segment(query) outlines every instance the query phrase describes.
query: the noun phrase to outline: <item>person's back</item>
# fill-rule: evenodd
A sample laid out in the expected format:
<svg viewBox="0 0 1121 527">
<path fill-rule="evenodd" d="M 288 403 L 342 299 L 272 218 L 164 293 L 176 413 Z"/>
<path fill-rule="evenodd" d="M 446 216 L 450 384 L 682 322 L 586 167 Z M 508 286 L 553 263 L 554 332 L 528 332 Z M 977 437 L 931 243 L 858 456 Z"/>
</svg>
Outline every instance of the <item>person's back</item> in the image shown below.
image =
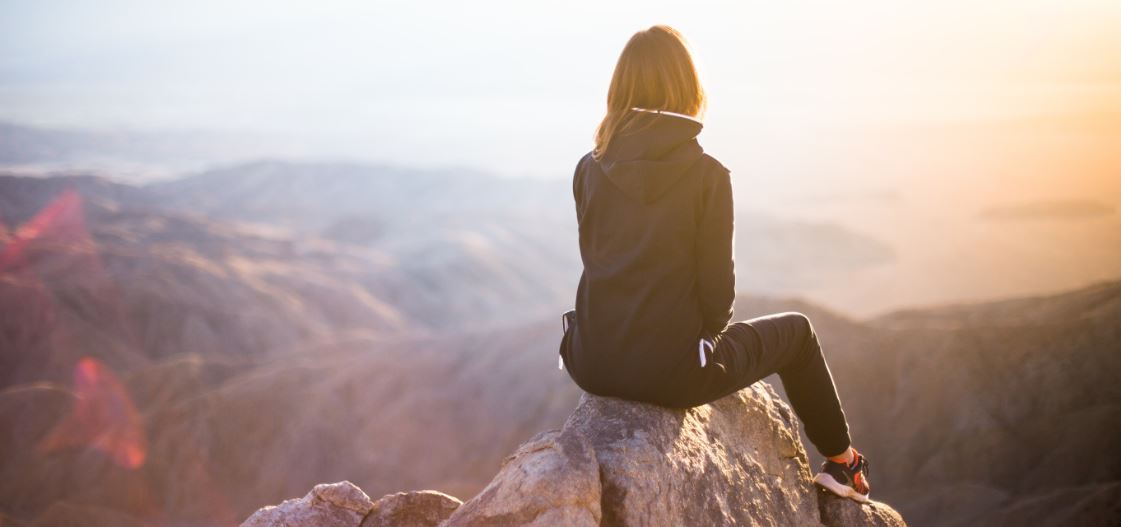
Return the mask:
<svg viewBox="0 0 1121 527">
<path fill-rule="evenodd" d="M 593 393 L 668 402 L 667 384 L 685 361 L 692 361 L 700 338 L 718 333 L 730 319 L 734 287 L 731 252 L 731 197 L 729 172 L 702 149 L 696 138 L 703 125 L 687 116 L 633 109 L 634 131 L 618 136 L 599 160 L 590 153 L 581 160 L 574 175 L 573 189 L 580 228 L 579 239 L 584 268 L 576 298 L 576 321 L 569 359 L 570 372 L 582 387 Z"/>
<path fill-rule="evenodd" d="M 709 403 L 777 372 L 792 406 L 804 424 L 807 436 L 827 461 L 813 481 L 834 493 L 867 502 L 867 462 L 851 445 L 848 426 L 817 336 L 808 318 L 799 313 L 781 313 L 729 324 L 735 289 L 732 254 L 733 209 L 729 171 L 702 150 L 697 140 L 706 99 L 682 35 L 663 25 L 634 34 L 619 58 L 609 91 L 607 112 L 597 131 L 595 149 L 580 160 L 573 181 L 583 270 L 573 312 L 564 313 L 565 331 L 560 347 L 561 361 L 575 382 L 588 392 L 675 407 L 691 407 Z"/>
</svg>

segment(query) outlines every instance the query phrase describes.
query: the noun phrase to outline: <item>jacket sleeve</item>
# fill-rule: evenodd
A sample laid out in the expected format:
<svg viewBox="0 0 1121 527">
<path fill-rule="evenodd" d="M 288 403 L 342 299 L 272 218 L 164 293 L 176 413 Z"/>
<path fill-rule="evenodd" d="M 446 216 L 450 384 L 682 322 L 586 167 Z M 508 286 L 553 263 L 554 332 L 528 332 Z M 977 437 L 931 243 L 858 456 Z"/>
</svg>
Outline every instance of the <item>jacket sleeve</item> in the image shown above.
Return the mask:
<svg viewBox="0 0 1121 527">
<path fill-rule="evenodd" d="M 733 233 L 734 229 L 733 204 L 730 173 L 721 167 L 714 183 L 705 186 L 702 197 L 702 209 L 697 238 L 698 295 L 703 318 L 703 331 L 710 335 L 721 332 L 731 320 L 735 291 L 735 283 L 733 253 Z"/>
<path fill-rule="evenodd" d="M 589 153 L 579 161 L 574 172 L 572 188 L 578 222 L 582 218 L 583 208 L 583 175 L 586 163 L 590 155 Z"/>
</svg>

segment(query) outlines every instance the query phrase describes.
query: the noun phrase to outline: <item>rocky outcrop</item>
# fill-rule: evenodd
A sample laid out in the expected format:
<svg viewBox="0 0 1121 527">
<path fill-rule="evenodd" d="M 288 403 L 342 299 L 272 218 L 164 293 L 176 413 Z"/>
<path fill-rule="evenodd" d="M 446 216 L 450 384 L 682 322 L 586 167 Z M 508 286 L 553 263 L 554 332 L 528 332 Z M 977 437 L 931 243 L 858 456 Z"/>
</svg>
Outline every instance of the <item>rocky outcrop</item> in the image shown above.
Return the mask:
<svg viewBox="0 0 1121 527">
<path fill-rule="evenodd" d="M 463 503 L 459 500 L 446 494 L 435 491 L 428 490 L 424 491 L 404 492 L 387 495 L 376 501 L 363 521 L 360 527 L 434 527 L 447 518 Z"/>
<path fill-rule="evenodd" d="M 243 523 L 242 527 L 310 526 L 321 527 L 358 527 L 373 506 L 373 502 L 363 491 L 349 482 L 316 485 L 304 498 L 288 500 L 276 506 L 266 507 L 259 510 Z"/>
<path fill-rule="evenodd" d="M 448 526 L 516 525 L 539 526 L 559 525 L 580 526 L 597 526 L 603 517 L 603 486 L 593 446 L 584 435 L 551 431 L 540 434 L 520 447 L 515 453 L 504 461 L 502 469 L 490 484 L 477 496 L 458 509 L 451 517 Z"/>
<path fill-rule="evenodd" d="M 243 523 L 241 527 L 435 527 L 448 517 L 462 502 L 455 498 L 436 491 L 405 492 L 387 495 L 373 502 L 362 490 L 348 481 L 335 483 L 318 485 L 303 498 L 288 500 L 279 505 L 261 508 Z"/>
<path fill-rule="evenodd" d="M 901 517 L 888 506 L 877 503 L 863 505 L 822 493 L 812 485 L 807 456 L 798 436 L 799 421 L 768 384 L 758 383 L 711 404 L 687 410 L 675 410 L 622 400 L 585 395 L 562 429 L 538 434 L 505 460 L 498 474 L 482 492 L 462 505 L 450 497 L 429 491 L 388 496 L 371 504 L 362 492 L 348 483 L 317 487 L 307 497 L 258 511 L 242 527 L 293 527 L 401 525 L 456 527 L 480 526 L 723 525 L 797 526 L 905 526 Z M 323 508 L 337 507 L 336 514 L 327 514 Z"/>
</svg>

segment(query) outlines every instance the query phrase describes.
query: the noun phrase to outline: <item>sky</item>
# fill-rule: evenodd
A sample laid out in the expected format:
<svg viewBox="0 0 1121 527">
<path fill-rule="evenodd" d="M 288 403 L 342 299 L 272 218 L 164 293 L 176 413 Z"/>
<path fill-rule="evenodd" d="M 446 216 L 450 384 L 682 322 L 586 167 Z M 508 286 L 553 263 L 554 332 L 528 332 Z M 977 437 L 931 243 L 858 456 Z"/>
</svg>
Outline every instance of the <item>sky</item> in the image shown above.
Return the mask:
<svg viewBox="0 0 1121 527">
<path fill-rule="evenodd" d="M 868 131 L 880 126 L 1067 115 L 1121 115 L 1121 3 L 1113 1 L 878 2 L 834 3 L 782 2 L 537 2 L 489 0 L 466 2 L 358 1 L 285 2 L 200 0 L 191 2 L 0 0 L 0 119 L 42 126 L 215 131 L 262 135 L 295 157 L 340 157 L 408 165 L 469 166 L 512 176 L 567 177 L 578 156 L 590 148 L 592 132 L 602 113 L 607 84 L 620 49 L 634 31 L 659 22 L 677 26 L 691 42 L 711 98 L 704 141 L 731 165 L 782 170 L 781 158 L 806 154 L 807 137 Z"/>
</svg>

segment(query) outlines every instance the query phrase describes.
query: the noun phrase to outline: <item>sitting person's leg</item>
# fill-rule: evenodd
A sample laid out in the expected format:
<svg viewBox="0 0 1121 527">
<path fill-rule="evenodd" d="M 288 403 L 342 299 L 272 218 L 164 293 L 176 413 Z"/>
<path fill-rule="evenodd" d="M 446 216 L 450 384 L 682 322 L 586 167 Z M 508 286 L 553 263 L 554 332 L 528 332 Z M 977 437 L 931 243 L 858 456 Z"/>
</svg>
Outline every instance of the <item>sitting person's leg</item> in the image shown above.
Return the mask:
<svg viewBox="0 0 1121 527">
<path fill-rule="evenodd" d="M 804 423 L 807 436 L 819 452 L 829 460 L 815 481 L 837 494 L 864 501 L 868 492 L 866 479 L 867 463 L 851 446 L 848 427 L 834 383 L 815 331 L 807 317 L 799 313 L 782 313 L 730 324 L 716 339 L 713 366 L 724 370 L 722 386 L 718 393 L 726 394 L 747 386 L 773 373 L 780 376 L 788 398 L 795 412 Z"/>
<path fill-rule="evenodd" d="M 713 338 L 712 345 L 703 340 L 688 366 L 682 368 L 674 378 L 643 400 L 675 408 L 686 408 L 706 404 L 744 388 L 772 374 L 779 374 L 794 411 L 804 423 L 807 436 L 821 454 L 829 459 L 813 481 L 838 495 L 867 502 L 867 461 L 851 447 L 848 426 L 829 370 L 815 332 L 808 318 L 801 314 L 789 312 L 776 314 L 731 324 Z"/>
<path fill-rule="evenodd" d="M 766 369 L 776 371 L 782 380 L 784 388 L 793 408 L 805 424 L 807 436 L 823 456 L 831 457 L 847 453 L 851 443 L 847 424 L 831 373 L 825 360 L 817 335 L 808 318 L 799 313 L 786 313 L 763 318 L 752 323 L 752 327 L 763 336 L 764 357 L 774 360 L 775 364 L 768 364 Z M 775 349 L 787 349 L 787 354 L 767 353 L 773 342 Z"/>
<path fill-rule="evenodd" d="M 807 436 L 821 454 L 826 457 L 845 455 L 850 445 L 848 428 L 833 381 L 814 330 L 808 318 L 799 313 L 781 313 L 730 324 L 716 340 L 714 359 L 722 364 L 727 371 L 725 393 L 730 393 L 775 373 L 779 374 L 791 405 L 805 425 Z"/>
</svg>

